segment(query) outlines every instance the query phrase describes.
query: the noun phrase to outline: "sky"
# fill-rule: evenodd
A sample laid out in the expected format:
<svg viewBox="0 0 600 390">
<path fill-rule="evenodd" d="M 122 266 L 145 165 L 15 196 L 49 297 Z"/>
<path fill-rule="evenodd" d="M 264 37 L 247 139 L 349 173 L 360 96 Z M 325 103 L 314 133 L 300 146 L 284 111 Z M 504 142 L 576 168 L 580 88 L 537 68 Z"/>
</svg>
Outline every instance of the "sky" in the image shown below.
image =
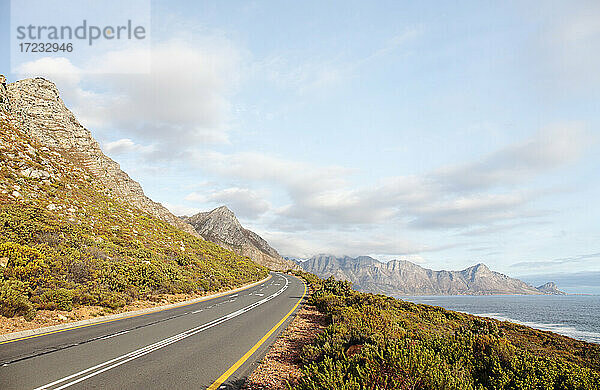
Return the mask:
<svg viewBox="0 0 600 390">
<path fill-rule="evenodd" d="M 66 55 L 40 56 L 12 65 L 8 55 L 0 56 L 0 70 L 10 81 L 41 75 L 56 83 L 66 104 L 112 158 L 143 187 L 147 195 L 181 216 L 226 205 L 236 213 L 243 225 L 260 234 L 284 256 L 303 258 L 322 253 L 353 256 L 370 255 L 383 261 L 402 258 L 431 269 L 462 269 L 481 261 L 495 270 L 534 282 L 549 277 L 564 280 L 567 291 L 600 290 L 600 152 L 600 4 L 596 2 L 533 2 L 263 1 L 152 1 L 147 10 L 152 18 L 147 46 L 131 48 L 102 44 Z M 5 54 L 11 49 L 10 1 L 0 0 L 0 51 Z M 33 15 L 40 9 L 18 2 L 20 10 Z M 64 19 L 79 17 L 64 7 Z"/>
</svg>

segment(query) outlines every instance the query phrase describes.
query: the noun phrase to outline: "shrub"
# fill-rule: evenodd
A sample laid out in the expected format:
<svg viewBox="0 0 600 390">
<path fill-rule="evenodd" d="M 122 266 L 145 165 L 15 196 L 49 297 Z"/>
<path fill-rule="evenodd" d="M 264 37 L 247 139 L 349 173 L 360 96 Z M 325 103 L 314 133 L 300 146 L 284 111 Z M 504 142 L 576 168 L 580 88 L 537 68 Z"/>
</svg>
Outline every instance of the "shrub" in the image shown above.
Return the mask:
<svg viewBox="0 0 600 390">
<path fill-rule="evenodd" d="M 51 289 L 44 291 L 38 299 L 38 304 L 40 309 L 57 310 L 71 311 L 73 308 L 73 301 L 74 295 L 73 291 L 63 288 L 58 288 L 56 289 Z"/>
<path fill-rule="evenodd" d="M 312 293 L 309 301 L 330 318 L 331 324 L 310 344 L 303 347 L 301 357 L 303 376 L 295 388 L 304 390 L 327 389 L 421 389 L 475 389 L 480 390 L 537 389 L 588 390 L 600 388 L 600 346 L 581 342 L 571 342 L 578 349 L 565 353 L 563 338 L 546 334 L 539 344 L 528 344 L 529 348 L 516 346 L 512 340 L 520 341 L 519 335 L 531 343 L 530 328 L 505 326 L 494 320 L 481 318 L 425 305 L 419 305 L 379 295 L 366 294 L 353 291 L 348 283 L 336 281 L 332 279 L 320 280 L 313 275 L 297 272 L 309 282 Z M 510 328 L 511 338 L 507 337 L 506 330 Z M 555 345 L 554 349 L 545 350 L 549 345 Z"/>
<path fill-rule="evenodd" d="M 0 243 L 0 257 L 5 257 L 9 259 L 6 267 L 4 270 L 4 276 L 7 280 L 13 278 L 22 281 L 28 288 L 35 288 L 45 281 L 46 272 L 48 267 L 44 260 L 44 256 L 38 251 L 26 245 L 22 245 L 12 242 Z"/>
<path fill-rule="evenodd" d="M 35 311 L 32 304 L 29 300 L 27 294 L 25 293 L 28 289 L 23 282 L 16 280 L 11 280 L 0 282 L 0 314 L 7 317 L 12 317 L 16 315 L 23 315 L 27 320 L 31 320 L 35 315 Z"/>
</svg>

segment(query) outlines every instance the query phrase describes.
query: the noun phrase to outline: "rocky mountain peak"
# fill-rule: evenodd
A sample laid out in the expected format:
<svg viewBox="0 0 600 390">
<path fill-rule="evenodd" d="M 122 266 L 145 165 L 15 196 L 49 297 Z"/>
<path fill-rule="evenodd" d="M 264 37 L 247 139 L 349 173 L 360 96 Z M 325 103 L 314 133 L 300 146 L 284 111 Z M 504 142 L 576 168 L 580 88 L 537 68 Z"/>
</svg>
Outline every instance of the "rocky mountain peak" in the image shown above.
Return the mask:
<svg viewBox="0 0 600 390">
<path fill-rule="evenodd" d="M 490 274 L 494 271 L 491 271 L 489 267 L 488 267 L 483 263 L 477 263 L 473 268 L 474 272 L 481 274 Z"/>
<path fill-rule="evenodd" d="M 255 233 L 243 227 L 233 212 L 227 206 L 221 206 L 207 212 L 201 212 L 189 217 L 182 217 L 183 221 L 189 224 L 205 239 L 225 247 L 245 256 L 249 257 L 258 263 L 273 269 L 284 270 L 298 267 L 294 262 L 283 259 L 276 250 L 271 247 L 265 240 Z"/>
<path fill-rule="evenodd" d="M 229 221 L 229 222 L 238 225 L 242 226 L 239 222 L 239 221 L 233 212 L 226 206 L 221 206 L 209 212 L 209 216 L 212 218 L 218 218 L 224 221 L 224 222 Z"/>
<path fill-rule="evenodd" d="M 93 177 L 98 180 L 107 188 L 111 195 L 125 201 L 133 206 L 193 235 L 199 236 L 194 229 L 169 212 L 165 207 L 146 197 L 140 185 L 121 170 L 119 164 L 103 154 L 97 141 L 92 137 L 91 132 L 80 124 L 73 114 L 65 105 L 55 84 L 43 78 L 23 79 L 6 85 L 6 95 L 2 97 L 2 103 L 9 115 L 9 119 L 14 126 L 23 130 L 43 146 L 65 154 L 75 164 L 84 168 Z"/>
<path fill-rule="evenodd" d="M 223 213 L 232 215 L 233 217 L 237 219 L 235 216 L 235 215 L 225 204 L 214 209 L 212 212 L 219 213 Z"/>
</svg>

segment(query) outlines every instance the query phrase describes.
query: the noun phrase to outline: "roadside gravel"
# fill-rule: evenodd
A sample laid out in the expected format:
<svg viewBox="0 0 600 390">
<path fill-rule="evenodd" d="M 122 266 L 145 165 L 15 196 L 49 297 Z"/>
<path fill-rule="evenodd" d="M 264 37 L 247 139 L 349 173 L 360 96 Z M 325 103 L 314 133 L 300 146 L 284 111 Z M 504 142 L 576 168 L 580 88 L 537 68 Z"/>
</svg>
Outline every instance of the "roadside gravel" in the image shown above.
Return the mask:
<svg viewBox="0 0 600 390">
<path fill-rule="evenodd" d="M 324 329 L 328 324 L 327 317 L 318 311 L 312 306 L 304 305 L 299 311 L 296 317 L 273 345 L 259 365 L 247 379 L 241 390 L 283 390 L 288 388 L 287 383 L 294 385 L 302 375 L 300 357 L 304 345 L 311 343 Z"/>
</svg>

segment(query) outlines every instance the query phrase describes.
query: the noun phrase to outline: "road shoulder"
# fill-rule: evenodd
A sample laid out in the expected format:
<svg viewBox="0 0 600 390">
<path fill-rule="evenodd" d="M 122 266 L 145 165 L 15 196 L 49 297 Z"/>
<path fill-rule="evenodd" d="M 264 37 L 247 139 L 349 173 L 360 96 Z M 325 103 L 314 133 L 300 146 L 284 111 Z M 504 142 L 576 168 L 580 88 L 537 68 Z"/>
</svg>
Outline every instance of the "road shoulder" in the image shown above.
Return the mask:
<svg viewBox="0 0 600 390">
<path fill-rule="evenodd" d="M 40 327 L 16 332 L 0 334 L 0 344 L 28 338 L 80 328 L 97 324 L 105 323 L 162 311 L 189 305 L 200 302 L 209 300 L 244 290 L 263 283 L 271 279 L 273 275 L 269 275 L 268 277 L 262 280 L 241 286 L 235 289 L 217 293 L 192 299 L 161 306 L 156 306 L 142 309 L 95 317 L 79 321 L 62 323 L 57 325 Z"/>
<path fill-rule="evenodd" d="M 304 346 L 313 342 L 329 323 L 326 316 L 318 311 L 312 306 L 304 304 L 299 310 L 294 319 L 274 343 L 260 363 L 244 383 L 241 390 L 260 390 L 264 389 L 281 390 L 288 389 L 287 384 L 293 385 L 302 376 L 300 355 Z"/>
</svg>

